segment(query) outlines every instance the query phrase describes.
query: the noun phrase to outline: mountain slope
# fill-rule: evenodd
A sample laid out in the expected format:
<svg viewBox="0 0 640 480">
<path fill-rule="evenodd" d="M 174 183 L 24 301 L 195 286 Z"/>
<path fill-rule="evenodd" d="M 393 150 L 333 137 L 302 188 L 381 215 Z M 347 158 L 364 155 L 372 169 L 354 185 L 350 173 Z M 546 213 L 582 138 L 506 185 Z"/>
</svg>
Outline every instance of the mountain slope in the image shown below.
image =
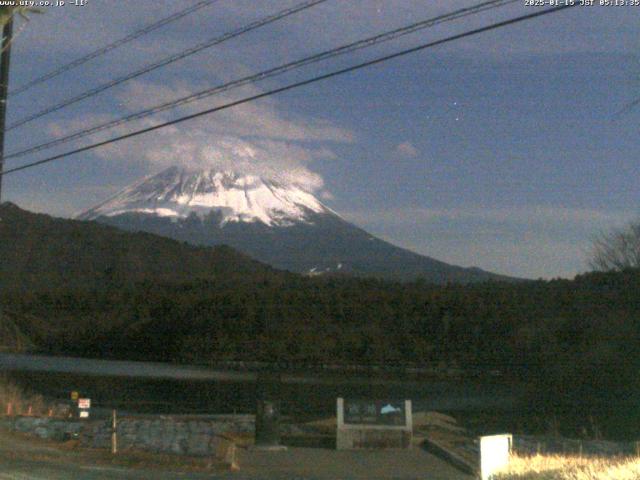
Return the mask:
<svg viewBox="0 0 640 480">
<path fill-rule="evenodd" d="M 107 201 L 79 215 L 79 219 L 94 220 L 131 231 L 145 231 L 194 244 L 211 246 L 226 244 L 260 261 L 278 268 L 311 275 L 334 273 L 404 280 L 420 278 L 436 283 L 457 282 L 467 283 L 493 279 L 505 281 L 509 278 L 476 269 L 454 266 L 392 245 L 347 222 L 299 186 L 276 179 L 267 179 L 235 172 L 220 172 L 213 170 L 188 171 L 177 167 L 172 167 L 158 174 L 135 183 Z"/>
<path fill-rule="evenodd" d="M 106 225 L 55 218 L 25 211 L 10 203 L 2 203 L 0 207 L 0 270 L 0 287 L 8 288 L 58 285 L 62 282 L 69 285 L 93 285 L 101 282 L 142 280 L 150 278 L 159 279 L 191 279 L 200 277 L 213 278 L 220 275 L 253 274 L 272 271 L 271 269 L 227 247 L 206 248 L 182 244 L 176 241 L 144 233 L 129 233 Z"/>
</svg>

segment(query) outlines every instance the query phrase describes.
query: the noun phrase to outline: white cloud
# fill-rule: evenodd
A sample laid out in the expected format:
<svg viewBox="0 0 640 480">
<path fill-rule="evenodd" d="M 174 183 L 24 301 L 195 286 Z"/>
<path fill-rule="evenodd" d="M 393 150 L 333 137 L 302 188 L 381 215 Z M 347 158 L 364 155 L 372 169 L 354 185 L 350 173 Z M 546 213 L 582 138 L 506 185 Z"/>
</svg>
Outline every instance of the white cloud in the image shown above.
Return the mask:
<svg viewBox="0 0 640 480">
<path fill-rule="evenodd" d="M 335 198 L 333 194 L 330 192 L 326 190 L 325 190 L 321 192 L 320 193 L 320 198 L 324 200 L 332 200 Z"/>
<path fill-rule="evenodd" d="M 271 97 L 249 102 L 216 112 L 197 121 L 198 127 L 205 129 L 213 134 L 263 138 L 289 141 L 354 142 L 354 136 L 351 131 L 336 126 L 322 119 L 289 117 L 278 108 L 277 101 Z M 138 111 L 176 100 L 210 88 L 212 85 L 188 85 L 183 82 L 174 86 L 158 85 L 145 82 L 131 82 L 119 98 L 129 111 Z M 191 114 L 244 98 L 256 95 L 264 92 L 255 86 L 244 86 L 231 93 L 218 94 L 180 107 L 175 110 L 183 114 Z M 190 121 L 189 126 L 196 123 Z"/>
<path fill-rule="evenodd" d="M 176 159 L 186 159 L 178 163 L 190 168 L 213 168 L 223 171 L 236 171 L 297 184 L 308 191 L 319 191 L 324 185 L 323 178 L 306 166 L 315 158 L 314 150 L 286 142 L 260 139 L 249 141 L 230 136 L 213 138 L 204 135 L 202 131 L 197 132 L 175 132 L 163 140 L 162 145 L 156 145 L 146 153 L 145 159 L 155 167 L 164 167 L 176 164 Z"/>
<path fill-rule="evenodd" d="M 407 157 L 414 158 L 418 156 L 420 152 L 418 150 L 412 143 L 406 141 L 396 145 L 395 152 L 400 155 Z"/>
<path fill-rule="evenodd" d="M 196 120 L 170 126 L 154 132 L 99 148 L 96 153 L 100 158 L 143 164 L 150 173 L 172 165 L 180 165 L 191 168 L 210 168 L 239 171 L 292 182 L 310 191 L 319 191 L 325 186 L 322 177 L 311 169 L 314 161 L 337 158 L 331 148 L 332 144 L 353 142 L 355 136 L 349 131 L 317 118 L 295 118 L 282 113 L 273 99 L 240 105 Z M 120 104 L 128 110 L 135 112 L 189 95 L 199 89 L 182 84 L 172 87 L 133 81 L 119 97 Z M 185 105 L 157 116 L 147 118 L 103 132 L 93 137 L 94 141 L 102 140 L 137 129 L 152 126 L 180 115 L 186 115 L 229 102 L 237 98 L 225 95 Z M 50 124 L 50 132 L 55 136 L 62 136 L 73 130 L 100 123 L 114 117 L 99 114 L 85 116 L 70 122 L 58 122 Z M 244 88 L 240 96 L 254 95 L 260 91 L 256 87 Z"/>
</svg>

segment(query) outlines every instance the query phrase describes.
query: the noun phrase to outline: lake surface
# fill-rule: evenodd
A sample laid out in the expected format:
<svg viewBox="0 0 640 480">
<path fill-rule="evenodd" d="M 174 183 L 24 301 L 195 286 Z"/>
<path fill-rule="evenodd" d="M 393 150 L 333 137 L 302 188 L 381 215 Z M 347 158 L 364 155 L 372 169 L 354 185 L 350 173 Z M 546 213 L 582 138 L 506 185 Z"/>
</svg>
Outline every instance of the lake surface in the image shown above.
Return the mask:
<svg viewBox="0 0 640 480">
<path fill-rule="evenodd" d="M 72 391 L 78 391 L 82 397 L 92 398 L 92 417 L 107 416 L 114 407 L 122 414 L 174 414 L 205 415 L 239 413 L 254 414 L 258 395 L 257 374 L 253 372 L 227 370 L 149 362 L 136 362 L 0 353 L 0 375 L 4 374 L 19 385 L 50 400 L 68 402 Z M 475 377 L 446 380 L 410 380 L 386 374 L 368 377 L 312 372 L 284 372 L 277 390 L 280 398 L 283 415 L 303 420 L 335 416 L 336 398 L 412 399 L 414 411 L 438 411 L 451 414 L 475 434 L 511 432 L 528 433 L 543 433 L 548 431 L 548 418 L 536 411 L 536 405 L 524 400 L 525 385 L 502 377 Z M 596 419 L 607 438 L 622 440 L 638 440 L 637 426 L 640 419 L 640 410 L 636 406 L 617 415 L 601 413 Z M 575 408 L 556 417 L 566 435 L 576 437 L 596 413 Z"/>
<path fill-rule="evenodd" d="M 148 362 L 136 362 L 0 353 L 0 370 L 20 385 L 49 399 L 68 401 L 71 391 L 79 391 L 81 395 L 92 399 L 92 406 L 104 409 L 116 408 L 131 413 L 214 414 L 254 412 L 257 393 L 257 373 L 240 371 L 226 371 L 197 367 Z M 299 417 L 320 417 L 334 414 L 336 398 L 412 399 L 415 411 L 430 410 L 467 412 L 491 409 L 506 411 L 513 410 L 523 388 L 508 383 L 503 379 L 410 380 L 377 377 L 348 377 L 336 374 L 330 375 L 295 373 L 282 373 L 279 391 L 283 414 Z"/>
</svg>

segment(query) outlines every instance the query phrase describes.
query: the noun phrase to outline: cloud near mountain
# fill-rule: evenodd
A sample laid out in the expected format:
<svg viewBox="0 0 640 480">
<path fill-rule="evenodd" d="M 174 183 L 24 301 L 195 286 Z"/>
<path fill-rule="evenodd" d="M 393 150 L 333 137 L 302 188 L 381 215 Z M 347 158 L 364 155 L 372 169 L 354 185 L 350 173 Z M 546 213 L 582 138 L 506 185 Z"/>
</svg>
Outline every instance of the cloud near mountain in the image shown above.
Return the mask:
<svg viewBox="0 0 640 480">
<path fill-rule="evenodd" d="M 313 168 L 313 162 L 336 158 L 331 146 L 341 143 L 350 143 L 354 141 L 353 133 L 320 119 L 295 117 L 281 112 L 275 99 L 271 98 L 241 105 L 195 120 L 172 126 L 128 140 L 106 146 L 96 151 L 99 156 L 113 161 L 143 163 L 150 174 L 176 164 L 189 169 L 240 170 L 247 173 L 297 184 L 307 190 L 321 193 L 325 197 L 331 194 L 323 192 L 324 180 Z M 143 82 L 132 82 L 119 98 L 121 105 L 129 112 L 135 112 L 180 98 L 206 88 L 186 85 L 171 87 Z M 262 92 L 255 87 L 244 87 L 233 95 L 220 95 L 190 104 L 101 133 L 93 138 L 102 140 L 140 128 L 148 127 L 180 116 L 189 114 Z M 103 122 L 112 118 L 104 115 L 85 115 L 81 119 L 70 122 L 58 122 L 50 127 L 51 134 L 62 136 L 76 129 Z"/>
</svg>

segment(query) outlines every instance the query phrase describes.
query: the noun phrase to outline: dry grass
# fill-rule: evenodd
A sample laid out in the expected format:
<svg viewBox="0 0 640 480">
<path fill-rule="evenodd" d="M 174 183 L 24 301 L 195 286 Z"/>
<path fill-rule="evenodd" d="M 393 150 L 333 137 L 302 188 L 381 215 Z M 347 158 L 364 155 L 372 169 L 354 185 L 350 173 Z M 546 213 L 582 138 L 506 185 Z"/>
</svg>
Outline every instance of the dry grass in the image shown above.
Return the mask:
<svg viewBox="0 0 640 480">
<path fill-rule="evenodd" d="M 593 458 L 573 456 L 547 455 L 537 455 L 529 457 L 512 456 L 509 468 L 494 477 L 497 480 L 636 480 L 640 479 L 640 458 Z"/>
<path fill-rule="evenodd" d="M 5 378 L 0 377 L 0 416 L 9 414 L 12 415 L 29 415 L 40 416 L 49 414 L 49 407 L 40 395 L 28 395 L 21 389 L 9 381 Z"/>
</svg>

